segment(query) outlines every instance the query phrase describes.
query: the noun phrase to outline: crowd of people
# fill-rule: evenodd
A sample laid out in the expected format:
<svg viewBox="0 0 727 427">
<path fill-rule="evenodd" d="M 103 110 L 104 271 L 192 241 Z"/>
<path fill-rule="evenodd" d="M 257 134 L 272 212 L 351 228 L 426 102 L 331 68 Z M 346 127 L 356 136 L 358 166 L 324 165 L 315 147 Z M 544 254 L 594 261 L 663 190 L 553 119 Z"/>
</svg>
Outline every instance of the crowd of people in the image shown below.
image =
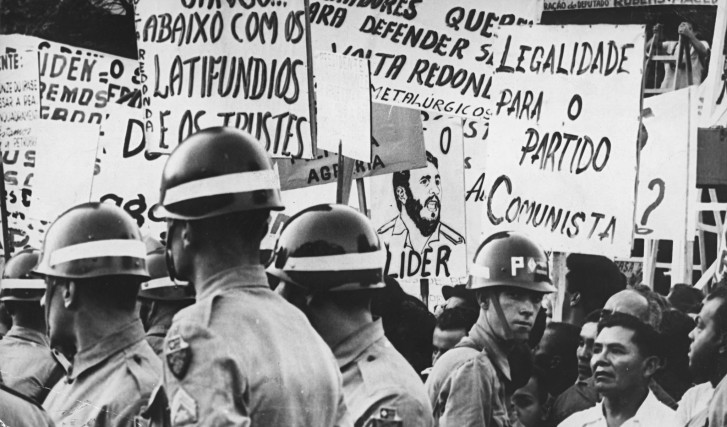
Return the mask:
<svg viewBox="0 0 727 427">
<path fill-rule="evenodd" d="M 631 287 L 614 263 L 605 257 L 573 254 L 567 258 L 566 301 L 561 321 L 552 321 L 553 284 L 547 255 L 537 243 L 519 232 L 500 232 L 483 239 L 471 262 L 468 283 L 441 289 L 445 302 L 432 313 L 421 300 L 404 292 L 394 278 L 383 276 L 387 252 L 369 218 L 346 205 L 322 204 L 299 211 L 283 226 L 271 261 L 261 259 L 260 242 L 267 232 L 271 211 L 284 208 L 277 175 L 264 148 L 248 134 L 230 128 L 210 128 L 190 136 L 169 156 L 162 177 L 161 199 L 154 214 L 167 220 L 166 242 L 143 238 L 135 222 L 119 207 L 101 203 L 86 203 L 67 210 L 47 229 L 42 250 L 24 249 L 5 263 L 0 294 L 8 329 L 0 343 L 0 421 L 7 426 L 424 426 L 727 426 L 727 288 L 717 284 L 708 295 L 688 285 L 676 285 L 666 297 L 642 285 Z"/>
</svg>

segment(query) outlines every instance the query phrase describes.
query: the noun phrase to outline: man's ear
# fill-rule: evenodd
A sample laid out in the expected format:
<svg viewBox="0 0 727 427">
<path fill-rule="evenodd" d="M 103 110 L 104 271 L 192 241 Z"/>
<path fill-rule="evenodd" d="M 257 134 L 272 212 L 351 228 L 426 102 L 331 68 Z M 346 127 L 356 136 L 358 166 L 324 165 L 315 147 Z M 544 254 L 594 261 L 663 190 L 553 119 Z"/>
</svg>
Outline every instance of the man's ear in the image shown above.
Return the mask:
<svg viewBox="0 0 727 427">
<path fill-rule="evenodd" d="M 643 373 L 645 377 L 652 378 L 657 371 L 661 368 L 662 364 L 660 358 L 657 356 L 650 356 L 644 360 L 643 365 L 644 369 Z"/>
<path fill-rule="evenodd" d="M 180 237 L 184 248 L 189 248 L 195 241 L 196 233 L 194 229 L 189 221 L 183 221 L 181 228 L 181 233 Z"/>
<path fill-rule="evenodd" d="M 79 302 L 79 293 L 76 281 L 69 281 L 64 284 L 60 286 L 65 309 L 74 309 L 78 306 Z"/>
<path fill-rule="evenodd" d="M 717 347 L 718 354 L 723 355 L 721 356 L 727 355 L 727 332 L 719 334 L 717 342 L 718 346 Z"/>
<path fill-rule="evenodd" d="M 581 298 L 581 294 L 580 292 L 576 292 L 571 294 L 570 301 L 569 303 L 570 307 L 574 307 L 578 305 L 580 302 Z"/>
<path fill-rule="evenodd" d="M 403 204 L 407 201 L 407 197 L 406 191 L 403 186 L 397 186 L 395 190 L 395 196 L 398 201 Z"/>
</svg>

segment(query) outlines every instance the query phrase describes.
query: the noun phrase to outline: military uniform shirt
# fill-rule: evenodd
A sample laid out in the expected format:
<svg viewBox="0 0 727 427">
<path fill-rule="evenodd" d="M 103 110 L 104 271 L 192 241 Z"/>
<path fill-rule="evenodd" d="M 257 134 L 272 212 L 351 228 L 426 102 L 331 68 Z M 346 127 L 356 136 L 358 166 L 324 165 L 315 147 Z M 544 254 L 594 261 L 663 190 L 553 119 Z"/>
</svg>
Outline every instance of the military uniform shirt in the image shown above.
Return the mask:
<svg viewBox="0 0 727 427">
<path fill-rule="evenodd" d="M 51 419 L 37 404 L 25 396 L 18 393 L 0 384 L 0 426 L 15 427 L 53 427 L 54 425 Z"/>
<path fill-rule="evenodd" d="M 366 426 L 368 420 L 379 415 L 381 408 L 395 409 L 397 414 L 402 419 L 402 427 L 428 427 L 433 425 L 432 412 L 424 386 L 416 373 L 403 356 L 397 352 L 385 336 L 381 320 L 377 320 L 360 329 L 333 348 L 334 353 L 343 376 L 343 387 L 346 404 L 355 426 Z"/>
<path fill-rule="evenodd" d="M 466 427 L 473 426 L 501 427 L 510 425 L 505 384 L 510 381 L 510 371 L 508 359 L 502 347 L 495 338 L 488 325 L 481 325 L 479 319 L 467 337 L 437 360 L 427 381 L 426 386 L 435 419 L 441 427 Z"/>
<path fill-rule="evenodd" d="M 169 326 L 164 324 L 153 324 L 149 329 L 146 334 L 146 339 L 149 344 L 153 350 L 160 358 L 163 357 L 164 343 L 165 338 L 167 333 L 169 329 Z"/>
<path fill-rule="evenodd" d="M 337 425 L 346 415 L 340 374 L 330 349 L 314 330 L 302 312 L 269 289 L 263 266 L 257 265 L 238 267 L 219 272 L 202 285 L 195 304 L 177 313 L 165 342 L 164 379 L 171 410 L 172 425 L 289 427 L 304 426 L 324 427 Z"/>
<path fill-rule="evenodd" d="M 54 359 L 49 345 L 49 341 L 45 334 L 33 329 L 14 325 L 0 342 L 0 374 L 5 385 L 42 404 L 49 391 L 60 379 L 64 373 L 63 369 Z"/>
<path fill-rule="evenodd" d="M 140 321 L 136 320 L 102 339 L 90 348 L 80 351 L 75 357 L 68 377 L 57 384 L 51 391 L 44 404 L 44 408 L 59 427 L 82 426 L 110 427 L 125 426 L 139 427 L 139 415 L 146 404 L 153 390 L 161 381 L 162 364 L 146 341 L 143 328 Z"/>
</svg>

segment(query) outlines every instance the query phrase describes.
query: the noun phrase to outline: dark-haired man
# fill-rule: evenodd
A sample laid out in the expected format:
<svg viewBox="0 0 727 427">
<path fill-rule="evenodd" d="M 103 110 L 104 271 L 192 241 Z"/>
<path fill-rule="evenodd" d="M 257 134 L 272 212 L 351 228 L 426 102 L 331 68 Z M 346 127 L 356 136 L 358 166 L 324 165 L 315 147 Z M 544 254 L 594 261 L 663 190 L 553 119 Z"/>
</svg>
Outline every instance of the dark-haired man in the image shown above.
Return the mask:
<svg viewBox="0 0 727 427">
<path fill-rule="evenodd" d="M 534 361 L 543 371 L 545 381 L 543 385 L 547 388 L 549 393 L 554 396 L 559 395 L 572 385 L 578 375 L 578 363 L 576 357 L 576 351 L 578 347 L 579 333 L 578 327 L 571 324 L 559 322 L 552 322 L 547 325 L 543 336 L 534 352 Z"/>
<path fill-rule="evenodd" d="M 659 402 L 649 389 L 649 382 L 659 367 L 660 362 L 658 354 L 659 342 L 659 335 L 654 329 L 632 316 L 617 312 L 602 320 L 599 326 L 600 330 L 595 342 L 591 362 L 596 390 L 603 396 L 603 400 L 594 407 L 575 413 L 559 425 L 563 427 L 581 427 L 632 426 L 643 425 L 665 427 L 677 427 L 675 412 L 670 408 Z"/>
<path fill-rule="evenodd" d="M 447 259 L 455 260 L 465 256 L 465 240 L 462 235 L 441 221 L 441 199 L 442 187 L 437 158 L 427 151 L 427 165 L 423 168 L 394 173 L 392 182 L 395 199 L 399 214 L 377 230 L 383 242 L 387 245 L 392 258 L 387 269 L 387 274 L 396 274 L 399 270 L 399 259 L 398 254 L 406 250 L 414 251 L 423 257 L 427 254 L 430 260 L 438 259 L 445 263 Z M 449 249 L 449 253 L 443 254 L 438 253 L 439 248 Z"/>
<path fill-rule="evenodd" d="M 563 320 L 581 327 L 586 316 L 593 311 L 602 309 L 609 298 L 618 292 L 626 288 L 626 279 L 614 262 L 605 257 L 601 256 L 578 254 L 572 254 L 567 257 L 566 263 L 568 270 L 566 277 L 567 290 L 569 303 L 564 307 Z"/>
<path fill-rule="evenodd" d="M 456 345 L 461 339 L 465 337 L 478 318 L 478 312 L 458 307 L 446 309 L 439 315 L 432 339 L 433 350 L 432 361 L 432 366 L 445 353 Z"/>
</svg>

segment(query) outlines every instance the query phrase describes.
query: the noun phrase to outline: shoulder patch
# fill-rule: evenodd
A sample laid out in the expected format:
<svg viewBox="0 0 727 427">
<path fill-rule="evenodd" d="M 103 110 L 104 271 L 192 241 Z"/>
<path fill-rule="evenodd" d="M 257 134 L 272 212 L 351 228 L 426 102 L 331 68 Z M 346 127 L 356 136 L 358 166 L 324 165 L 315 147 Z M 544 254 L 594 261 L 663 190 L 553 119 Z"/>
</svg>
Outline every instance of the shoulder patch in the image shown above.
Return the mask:
<svg viewBox="0 0 727 427">
<path fill-rule="evenodd" d="M 188 343 L 184 340 L 182 336 L 177 334 L 168 337 L 165 343 L 164 350 L 164 354 L 166 359 L 167 365 L 174 376 L 178 379 L 183 379 L 189 367 L 192 357 L 192 351 Z"/>
<path fill-rule="evenodd" d="M 377 230 L 377 234 L 382 234 L 386 233 L 392 229 L 396 223 L 397 217 L 394 217 L 393 219 L 386 223 Z"/>
<path fill-rule="evenodd" d="M 465 243 L 464 237 L 456 231 L 450 227 L 443 223 L 440 223 L 440 234 L 443 236 L 453 244 L 460 244 Z"/>
</svg>

